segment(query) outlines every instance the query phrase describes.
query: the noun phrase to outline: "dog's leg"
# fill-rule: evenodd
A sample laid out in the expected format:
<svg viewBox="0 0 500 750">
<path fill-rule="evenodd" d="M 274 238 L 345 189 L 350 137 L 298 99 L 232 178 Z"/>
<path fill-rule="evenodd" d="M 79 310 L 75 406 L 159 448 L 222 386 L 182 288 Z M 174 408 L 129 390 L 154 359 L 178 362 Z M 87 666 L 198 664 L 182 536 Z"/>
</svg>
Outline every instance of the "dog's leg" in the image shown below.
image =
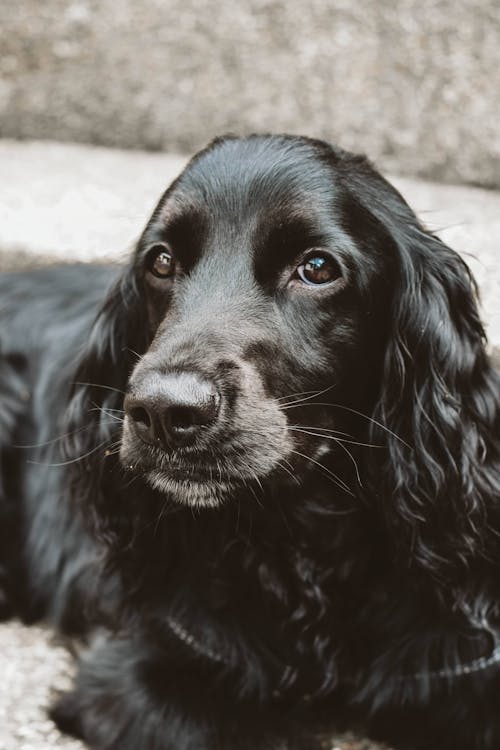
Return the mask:
<svg viewBox="0 0 500 750">
<path fill-rule="evenodd" d="M 12 447 L 21 417 L 26 407 L 26 389 L 21 376 L 15 366 L 15 361 L 3 355 L 0 347 L 0 620 L 9 618 L 17 608 L 15 602 L 15 592 L 21 585 L 21 565 L 18 541 L 20 530 L 20 515 L 19 499 L 15 479 L 15 461 Z"/>
<path fill-rule="evenodd" d="M 82 660 L 73 690 L 60 696 L 50 715 L 61 730 L 83 740 L 93 750 L 279 750 L 318 750 L 320 746 L 313 737 L 305 735 L 297 725 L 291 729 L 288 721 L 283 720 L 264 706 L 239 700 L 235 691 L 225 690 L 208 671 L 198 664 L 166 659 L 164 652 L 149 647 L 142 639 L 120 638 L 109 635 L 94 645 Z"/>
</svg>

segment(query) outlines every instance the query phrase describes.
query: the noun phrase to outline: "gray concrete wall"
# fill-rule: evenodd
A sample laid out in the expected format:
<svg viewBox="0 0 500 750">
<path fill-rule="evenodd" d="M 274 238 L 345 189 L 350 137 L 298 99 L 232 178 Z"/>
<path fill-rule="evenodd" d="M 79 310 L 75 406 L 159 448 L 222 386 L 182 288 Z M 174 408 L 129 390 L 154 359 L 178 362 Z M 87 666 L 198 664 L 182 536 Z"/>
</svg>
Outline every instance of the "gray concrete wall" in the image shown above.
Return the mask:
<svg viewBox="0 0 500 750">
<path fill-rule="evenodd" d="M 0 7 L 0 136 L 73 140 L 114 146 L 191 151 L 222 131 L 291 131 L 326 137 L 352 149 L 365 151 L 387 170 L 441 180 L 500 187 L 500 0 L 247 0 L 56 0 L 2 0 Z"/>
</svg>

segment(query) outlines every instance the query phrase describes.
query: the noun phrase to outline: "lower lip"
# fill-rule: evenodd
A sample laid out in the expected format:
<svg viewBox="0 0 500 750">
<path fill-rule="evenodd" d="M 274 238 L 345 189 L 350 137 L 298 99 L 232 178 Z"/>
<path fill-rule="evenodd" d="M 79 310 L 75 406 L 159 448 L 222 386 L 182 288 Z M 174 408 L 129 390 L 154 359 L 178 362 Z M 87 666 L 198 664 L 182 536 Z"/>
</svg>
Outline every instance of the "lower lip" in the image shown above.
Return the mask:
<svg viewBox="0 0 500 750">
<path fill-rule="evenodd" d="M 153 488 L 178 500 L 183 504 L 204 507 L 217 507 L 221 502 L 223 497 L 232 486 L 225 482 L 220 483 L 216 482 L 201 481 L 178 480 L 166 473 L 154 471 L 147 471 L 146 478 Z"/>
</svg>

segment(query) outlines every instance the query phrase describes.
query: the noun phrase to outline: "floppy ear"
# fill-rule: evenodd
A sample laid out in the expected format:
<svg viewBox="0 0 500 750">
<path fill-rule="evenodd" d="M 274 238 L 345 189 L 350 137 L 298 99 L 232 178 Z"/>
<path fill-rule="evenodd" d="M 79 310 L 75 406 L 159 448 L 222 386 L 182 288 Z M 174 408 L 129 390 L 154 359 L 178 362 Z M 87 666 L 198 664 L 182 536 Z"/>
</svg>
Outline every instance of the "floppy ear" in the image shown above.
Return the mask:
<svg viewBox="0 0 500 750">
<path fill-rule="evenodd" d="M 484 348 L 485 338 L 476 303 L 476 287 L 468 268 L 458 255 L 437 238 L 424 230 L 402 200 L 407 211 L 406 220 L 395 220 L 390 228 L 398 258 L 399 276 L 393 300 L 392 325 L 387 344 L 379 397 L 373 417 L 392 432 L 380 431 L 375 424 L 376 441 L 386 443 L 385 465 L 380 465 L 381 451 L 377 452 L 374 475 L 378 477 L 375 488 L 391 536 L 405 556 L 407 564 L 417 564 L 442 582 L 460 581 L 472 560 L 487 556 L 493 540 L 491 517 L 500 495 L 500 468 L 499 445 L 500 423 L 500 379 L 493 369 Z"/>
<path fill-rule="evenodd" d="M 122 472 L 117 459 L 118 443 L 123 415 L 123 399 L 128 378 L 138 356 L 144 352 L 148 344 L 148 321 L 132 265 L 113 285 L 97 315 L 75 373 L 71 377 L 71 391 L 66 415 L 64 451 L 69 466 L 73 495 L 90 522 L 94 532 L 107 540 L 115 533 L 118 520 L 118 503 L 117 491 L 122 483 Z M 123 517 L 123 507 L 119 515 Z"/>
</svg>

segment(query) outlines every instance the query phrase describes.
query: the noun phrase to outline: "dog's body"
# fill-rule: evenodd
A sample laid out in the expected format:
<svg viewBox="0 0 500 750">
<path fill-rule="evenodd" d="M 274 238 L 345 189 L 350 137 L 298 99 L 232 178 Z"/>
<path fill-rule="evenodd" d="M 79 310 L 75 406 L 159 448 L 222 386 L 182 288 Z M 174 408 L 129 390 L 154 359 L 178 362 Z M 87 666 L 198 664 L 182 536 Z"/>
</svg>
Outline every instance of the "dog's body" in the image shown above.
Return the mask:
<svg viewBox="0 0 500 750">
<path fill-rule="evenodd" d="M 497 702 L 500 691 L 500 530 L 500 383 L 486 356 L 470 278 L 459 257 L 421 227 L 402 199 L 365 161 L 316 141 L 285 136 L 219 140 L 196 157 L 162 198 L 127 270 L 74 266 L 4 276 L 0 283 L 1 610 L 32 620 L 44 617 L 64 632 L 86 636 L 99 629 L 81 663 L 73 693 L 62 697 L 52 713 L 62 728 L 81 737 L 95 750 L 203 750 L 276 747 L 285 736 L 290 747 L 315 748 L 314 729 L 352 714 L 375 735 L 421 750 L 497 750 L 500 744 Z"/>
</svg>

